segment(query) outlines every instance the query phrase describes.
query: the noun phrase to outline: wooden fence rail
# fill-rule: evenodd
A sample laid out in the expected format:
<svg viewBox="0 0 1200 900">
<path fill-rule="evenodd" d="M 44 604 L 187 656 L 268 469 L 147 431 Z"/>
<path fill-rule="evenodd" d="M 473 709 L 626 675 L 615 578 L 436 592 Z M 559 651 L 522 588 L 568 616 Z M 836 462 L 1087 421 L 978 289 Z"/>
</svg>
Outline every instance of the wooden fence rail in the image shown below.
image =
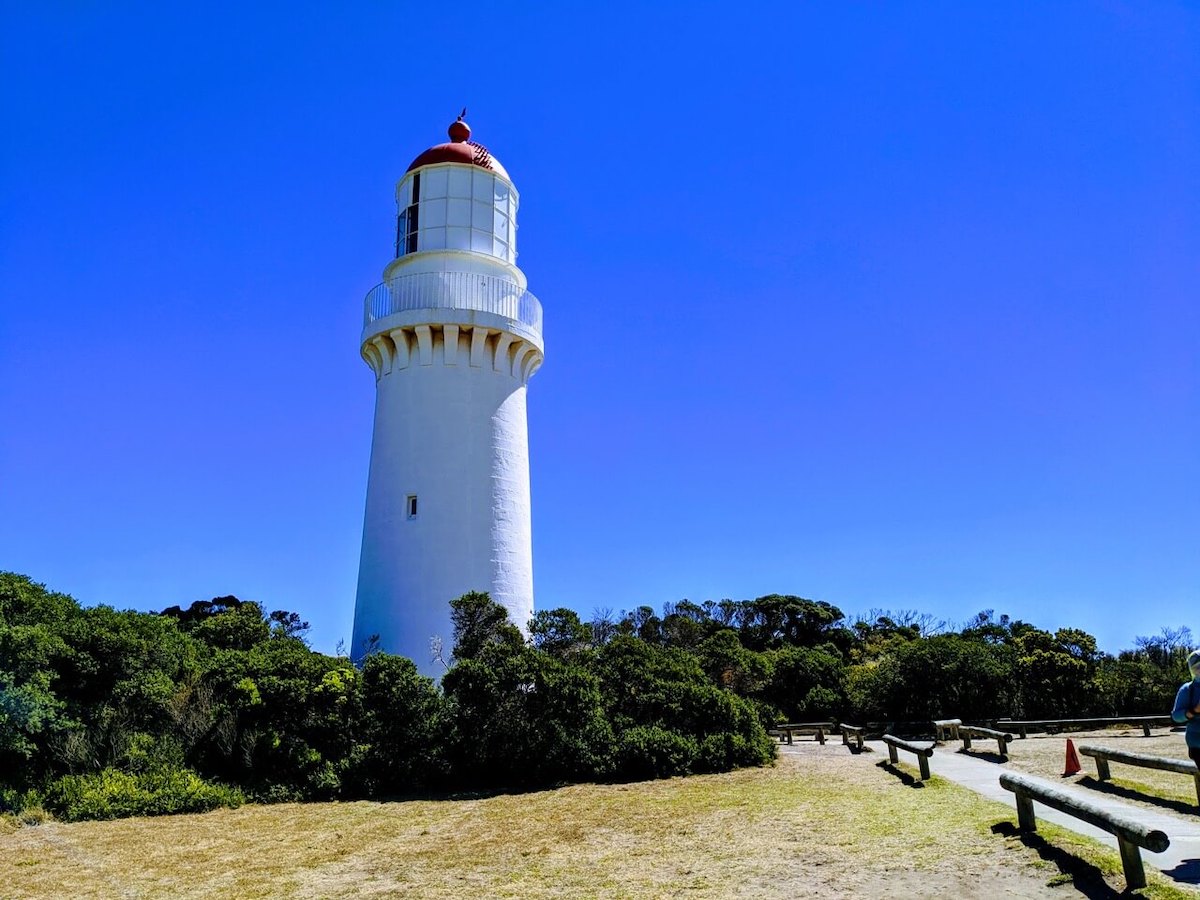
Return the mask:
<svg viewBox="0 0 1200 900">
<path fill-rule="evenodd" d="M 1068 727 L 1086 728 L 1125 724 L 1142 726 L 1144 736 L 1149 737 L 1151 726 L 1169 727 L 1175 724 L 1169 715 L 1114 717 L 1018 721 L 1009 719 L 1000 719 L 996 721 L 997 726 L 1016 730 L 1022 739 L 1026 738 L 1028 730 L 1037 729 L 1053 733 Z"/>
<path fill-rule="evenodd" d="M 852 740 L 856 743 L 857 750 L 861 752 L 863 750 L 866 727 L 850 725 L 846 723 L 840 723 L 839 727 L 844 745 L 849 746 Z"/>
<path fill-rule="evenodd" d="M 1139 889 L 1147 885 L 1140 849 L 1161 853 L 1170 847 L 1170 839 L 1164 832 L 1149 827 L 1123 815 L 1103 809 L 1083 798 L 1072 795 L 1043 780 L 1013 773 L 1005 773 L 1000 776 L 1000 786 L 1015 793 L 1019 826 L 1022 831 L 1035 832 L 1037 828 L 1033 802 L 1038 802 L 1086 822 L 1117 837 L 1126 882 L 1130 889 Z"/>
<path fill-rule="evenodd" d="M 998 741 L 1000 755 L 1007 757 L 1007 744 L 1013 740 L 1013 734 L 993 729 L 976 726 L 960 726 L 959 733 L 963 742 L 963 750 L 971 750 L 973 738 L 993 739 Z"/>
<path fill-rule="evenodd" d="M 814 734 L 817 740 L 821 745 L 825 745 L 825 734 L 833 730 L 834 726 L 832 722 L 818 722 L 814 723 L 788 723 L 776 725 L 769 733 L 778 737 L 781 743 L 785 741 L 789 745 L 793 744 L 793 734 Z"/>
<path fill-rule="evenodd" d="M 931 776 L 928 758 L 933 754 L 933 745 L 917 744 L 901 739 L 889 734 L 883 734 L 882 739 L 888 746 L 890 763 L 896 764 L 899 760 L 897 751 L 901 749 L 912 753 L 917 756 L 921 780 L 928 780 Z"/>
<path fill-rule="evenodd" d="M 940 742 L 947 740 L 957 740 L 959 737 L 959 730 L 962 725 L 961 719 L 955 719 L 933 720 L 933 724 L 935 728 L 936 740 Z"/>
<path fill-rule="evenodd" d="M 1110 762 L 1116 762 L 1128 765 L 1178 773 L 1192 776 L 1195 783 L 1198 804 L 1200 801 L 1200 768 L 1190 760 L 1154 756 L 1087 744 L 1081 744 L 1078 749 L 1080 754 L 1091 757 L 1096 761 L 1098 780 L 1105 781 L 1111 779 Z"/>
</svg>

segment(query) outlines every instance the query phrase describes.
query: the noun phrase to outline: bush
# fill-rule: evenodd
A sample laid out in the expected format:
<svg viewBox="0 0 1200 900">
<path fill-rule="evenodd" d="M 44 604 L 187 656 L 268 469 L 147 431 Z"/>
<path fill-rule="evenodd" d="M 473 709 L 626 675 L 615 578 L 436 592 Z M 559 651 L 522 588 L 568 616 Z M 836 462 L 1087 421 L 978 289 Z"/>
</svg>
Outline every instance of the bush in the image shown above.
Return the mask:
<svg viewBox="0 0 1200 900">
<path fill-rule="evenodd" d="M 697 772 L 725 772 L 739 767 L 772 765 L 776 757 L 776 742 L 763 731 L 756 731 L 748 737 L 740 733 L 724 732 L 709 734 L 700 741 L 698 755 L 692 769 Z"/>
<path fill-rule="evenodd" d="M 366 657 L 361 674 L 361 704 L 353 724 L 358 741 L 345 758 L 342 782 L 346 795 L 366 797 L 411 794 L 425 788 L 437 772 L 440 763 L 436 729 L 443 711 L 442 697 L 431 679 L 420 675 L 414 663 L 406 658 L 379 653 Z"/>
<path fill-rule="evenodd" d="M 746 740 L 740 736 L 726 732 L 706 736 L 699 744 L 698 753 L 694 766 L 696 772 L 720 772 L 729 770 L 737 764 L 735 760 L 746 753 Z"/>
<path fill-rule="evenodd" d="M 165 770 L 141 774 L 131 774 L 109 768 L 93 774 L 64 776 L 51 784 L 46 794 L 45 805 L 60 818 L 69 821 L 88 819 L 110 819 L 141 815 L 146 816 L 190 812 L 204 812 L 220 807 L 239 807 L 244 799 L 240 790 L 206 782 L 194 772 L 185 769 Z"/>
<path fill-rule="evenodd" d="M 15 815 L 15 819 L 23 826 L 39 826 L 49 821 L 53 818 L 41 805 L 33 805 L 26 808 L 19 813 Z"/>
<path fill-rule="evenodd" d="M 14 789 L 0 788 L 0 819 L 10 824 L 14 827 L 39 825 L 52 818 L 42 805 L 42 796 L 35 790 L 19 791 Z"/>
<path fill-rule="evenodd" d="M 634 780 L 652 778 L 663 778 L 687 773 L 699 755 L 700 750 L 695 740 L 657 726 L 636 726 L 622 733 L 617 750 L 618 777 Z"/>
</svg>

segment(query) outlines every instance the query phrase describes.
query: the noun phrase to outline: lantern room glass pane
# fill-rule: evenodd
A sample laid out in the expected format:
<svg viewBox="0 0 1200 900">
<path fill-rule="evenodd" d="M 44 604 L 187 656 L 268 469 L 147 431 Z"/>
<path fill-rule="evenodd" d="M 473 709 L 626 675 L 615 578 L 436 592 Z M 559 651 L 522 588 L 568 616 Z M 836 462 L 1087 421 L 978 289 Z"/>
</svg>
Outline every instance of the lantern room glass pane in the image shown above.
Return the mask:
<svg viewBox="0 0 1200 900">
<path fill-rule="evenodd" d="M 420 235 L 420 250 L 440 250 L 446 248 L 446 228 L 436 227 L 438 228 L 431 228 L 423 229 Z"/>
<path fill-rule="evenodd" d="M 446 249 L 465 250 L 471 250 L 471 229 L 466 227 L 448 227 L 446 230 Z"/>
<path fill-rule="evenodd" d="M 484 230 L 488 232 L 492 231 L 493 219 L 494 213 L 490 203 L 474 202 L 472 205 L 472 225 L 474 228 Z"/>
<path fill-rule="evenodd" d="M 432 168 L 425 171 L 422 183 L 422 200 L 429 199 L 435 199 L 445 197 L 447 193 L 447 168 Z"/>
<path fill-rule="evenodd" d="M 486 253 L 490 255 L 492 251 L 492 239 L 490 233 L 474 229 L 472 229 L 471 235 L 471 250 L 479 252 Z"/>
<path fill-rule="evenodd" d="M 493 175 L 485 171 L 480 170 L 476 170 L 472 172 L 473 184 L 473 195 L 474 199 L 487 202 L 490 206 L 493 198 L 494 184 L 496 179 Z"/>
<path fill-rule="evenodd" d="M 448 167 L 448 197 L 470 199 L 471 195 L 471 170 L 460 166 Z"/>
<path fill-rule="evenodd" d="M 456 199 L 453 198 L 448 201 L 447 218 L 447 224 L 454 226 L 470 226 L 471 222 L 471 205 L 470 201 L 463 199 Z"/>
<path fill-rule="evenodd" d="M 437 200 L 423 201 L 420 206 L 420 222 L 422 227 L 440 227 L 446 225 L 447 215 L 447 200 Z"/>
</svg>

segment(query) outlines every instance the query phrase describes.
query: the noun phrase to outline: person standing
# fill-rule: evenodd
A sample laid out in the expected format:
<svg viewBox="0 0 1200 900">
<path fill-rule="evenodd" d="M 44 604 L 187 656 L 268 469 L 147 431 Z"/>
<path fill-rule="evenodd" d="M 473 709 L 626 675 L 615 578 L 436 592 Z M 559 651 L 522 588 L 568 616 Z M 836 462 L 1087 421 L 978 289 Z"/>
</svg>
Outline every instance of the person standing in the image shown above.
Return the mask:
<svg viewBox="0 0 1200 900">
<path fill-rule="evenodd" d="M 1196 650 L 1189 654 L 1187 661 L 1192 680 L 1183 684 L 1178 691 L 1171 717 L 1176 723 L 1186 724 L 1185 737 L 1191 759 L 1200 767 L 1200 650 Z"/>
</svg>

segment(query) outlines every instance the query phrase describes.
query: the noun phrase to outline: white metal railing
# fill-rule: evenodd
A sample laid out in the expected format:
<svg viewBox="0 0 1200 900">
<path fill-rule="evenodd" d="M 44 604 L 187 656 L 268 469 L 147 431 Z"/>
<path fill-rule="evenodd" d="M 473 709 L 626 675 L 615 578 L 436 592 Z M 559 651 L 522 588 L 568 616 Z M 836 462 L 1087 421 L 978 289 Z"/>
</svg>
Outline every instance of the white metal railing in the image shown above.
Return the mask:
<svg viewBox="0 0 1200 900">
<path fill-rule="evenodd" d="M 516 320 L 541 334 L 543 317 L 541 304 L 533 294 L 520 288 L 515 282 L 501 277 L 461 272 L 424 272 L 398 276 L 376 286 L 366 295 L 364 324 L 368 325 L 377 320 L 403 311 L 422 309 L 450 309 L 483 311 Z"/>
</svg>

